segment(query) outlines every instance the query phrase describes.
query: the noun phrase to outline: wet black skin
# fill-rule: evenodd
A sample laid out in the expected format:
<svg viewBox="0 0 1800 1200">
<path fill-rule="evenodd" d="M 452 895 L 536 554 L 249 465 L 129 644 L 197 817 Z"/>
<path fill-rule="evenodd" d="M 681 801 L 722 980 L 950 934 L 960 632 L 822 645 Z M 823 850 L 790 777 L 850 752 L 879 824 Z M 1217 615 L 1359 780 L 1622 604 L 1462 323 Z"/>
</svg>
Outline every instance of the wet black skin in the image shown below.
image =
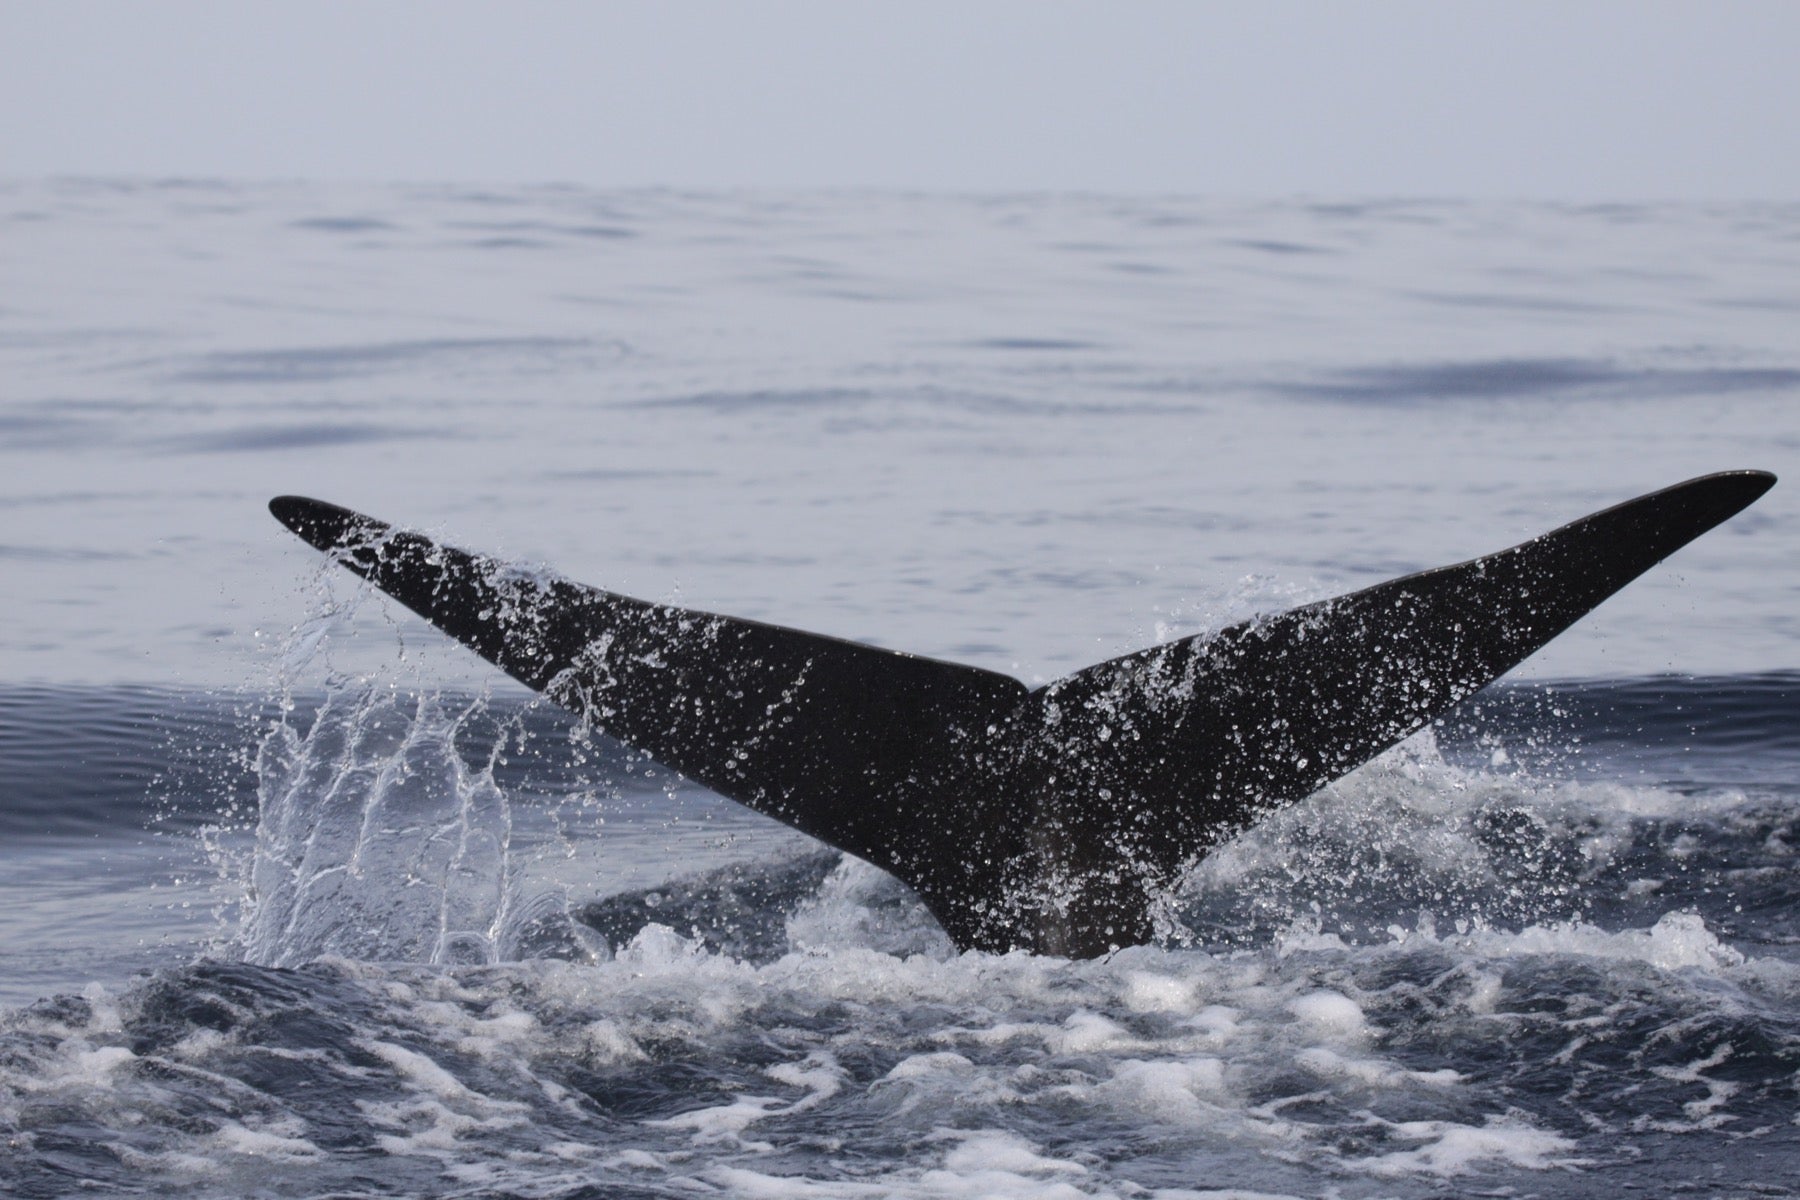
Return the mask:
<svg viewBox="0 0 1800 1200">
<path fill-rule="evenodd" d="M 1776 482 L 1767 472 L 1737 471 L 1701 477 L 1606 509 L 1510 549 L 1103 662 L 1034 691 L 1005 675 L 766 624 L 646 602 L 476 556 L 322 501 L 280 496 L 269 507 L 284 525 L 503 670 L 627 744 L 713 790 L 894 873 L 916 890 L 959 948 L 1090 957 L 1151 940 L 1153 901 L 1181 868 L 1273 807 L 1301 798 L 1398 742 L 1513 667 L 1655 563 L 1746 507 Z"/>
</svg>

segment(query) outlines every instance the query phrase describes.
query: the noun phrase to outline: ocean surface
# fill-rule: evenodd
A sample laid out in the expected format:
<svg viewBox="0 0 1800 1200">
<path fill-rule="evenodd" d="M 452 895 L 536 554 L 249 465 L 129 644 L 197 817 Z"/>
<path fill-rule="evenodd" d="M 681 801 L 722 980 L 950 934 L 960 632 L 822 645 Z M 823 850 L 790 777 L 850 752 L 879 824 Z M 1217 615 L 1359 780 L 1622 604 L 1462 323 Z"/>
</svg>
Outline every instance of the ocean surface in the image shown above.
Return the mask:
<svg viewBox="0 0 1800 1200">
<path fill-rule="evenodd" d="M 0 1194 L 225 1197 L 1073 1197 L 1800 1196 L 1800 205 L 1602 205 L 822 193 L 797 195 L 61 179 L 0 183 L 0 1073 Z M 268 497 L 299 492 L 614 590 L 972 663 L 1038 684 L 1114 654 L 1507 546 L 1588 512 L 1700 473 L 1745 466 L 1787 476 L 1755 506 L 1658 567 L 1440 725 L 1218 848 L 1176 887 L 1159 942 L 1093 961 L 955 952 L 909 892 L 878 872 L 623 753 L 329 565 L 267 516 Z"/>
</svg>

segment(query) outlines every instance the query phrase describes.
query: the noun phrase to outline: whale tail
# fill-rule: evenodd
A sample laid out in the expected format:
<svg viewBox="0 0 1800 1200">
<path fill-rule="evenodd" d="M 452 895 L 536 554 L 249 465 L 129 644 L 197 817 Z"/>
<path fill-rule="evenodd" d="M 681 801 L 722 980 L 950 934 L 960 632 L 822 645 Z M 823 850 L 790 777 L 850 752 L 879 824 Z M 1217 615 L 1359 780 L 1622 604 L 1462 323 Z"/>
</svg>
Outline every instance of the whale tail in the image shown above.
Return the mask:
<svg viewBox="0 0 1800 1200">
<path fill-rule="evenodd" d="M 1751 503 L 1775 482 L 1772 474 L 1741 471 L 1704 476 L 1596 513 L 1513 548 L 1097 664 L 1035 691 L 1006 675 L 781 627 L 633 599 L 459 550 L 322 501 L 284 495 L 269 505 L 280 522 L 507 673 L 652 758 L 723 795 L 892 872 L 915 889 L 959 947 L 1094 955 L 1151 937 L 1151 900 L 1176 870 L 1271 807 L 1303 797 L 1413 733 L 1518 663 L 1651 566 Z"/>
</svg>

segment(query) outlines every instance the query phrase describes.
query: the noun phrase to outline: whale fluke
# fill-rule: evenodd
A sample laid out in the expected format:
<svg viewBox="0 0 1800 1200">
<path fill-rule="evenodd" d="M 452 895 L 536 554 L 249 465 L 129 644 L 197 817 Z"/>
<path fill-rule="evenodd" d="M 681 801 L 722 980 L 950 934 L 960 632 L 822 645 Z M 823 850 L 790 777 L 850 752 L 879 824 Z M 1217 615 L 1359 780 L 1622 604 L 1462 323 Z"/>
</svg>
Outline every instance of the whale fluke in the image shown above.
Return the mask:
<svg viewBox="0 0 1800 1200">
<path fill-rule="evenodd" d="M 1182 866 L 1275 806 L 1301 798 L 1408 736 L 1517 664 L 1638 575 L 1751 503 L 1776 482 L 1768 472 L 1738 471 L 1700 477 L 1593 514 L 1510 549 L 1103 662 L 1034 691 L 1002 674 L 757 622 L 642 601 L 466 552 L 322 501 L 283 495 L 269 505 L 281 523 L 518 680 L 686 777 L 893 873 L 915 889 L 959 948 L 1092 956 L 1152 938 L 1151 904 Z"/>
</svg>

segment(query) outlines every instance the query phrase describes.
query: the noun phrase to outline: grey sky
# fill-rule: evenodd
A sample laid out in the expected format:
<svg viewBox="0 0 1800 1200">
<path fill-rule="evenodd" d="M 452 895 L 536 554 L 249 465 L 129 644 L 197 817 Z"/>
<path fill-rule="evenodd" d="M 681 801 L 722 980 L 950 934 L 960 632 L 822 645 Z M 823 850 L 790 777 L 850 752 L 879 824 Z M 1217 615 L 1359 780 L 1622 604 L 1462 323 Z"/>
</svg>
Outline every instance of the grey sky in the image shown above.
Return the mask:
<svg viewBox="0 0 1800 1200">
<path fill-rule="evenodd" d="M 1800 4 L 1783 0 L 1570 0 L 1206 3 L 1202 2 L 667 0 L 655 3 L 326 0 L 0 0 L 0 175 L 99 174 L 577 182 L 592 185 L 900 186 L 924 189 L 1627 198 L 1800 198 Z"/>
</svg>

